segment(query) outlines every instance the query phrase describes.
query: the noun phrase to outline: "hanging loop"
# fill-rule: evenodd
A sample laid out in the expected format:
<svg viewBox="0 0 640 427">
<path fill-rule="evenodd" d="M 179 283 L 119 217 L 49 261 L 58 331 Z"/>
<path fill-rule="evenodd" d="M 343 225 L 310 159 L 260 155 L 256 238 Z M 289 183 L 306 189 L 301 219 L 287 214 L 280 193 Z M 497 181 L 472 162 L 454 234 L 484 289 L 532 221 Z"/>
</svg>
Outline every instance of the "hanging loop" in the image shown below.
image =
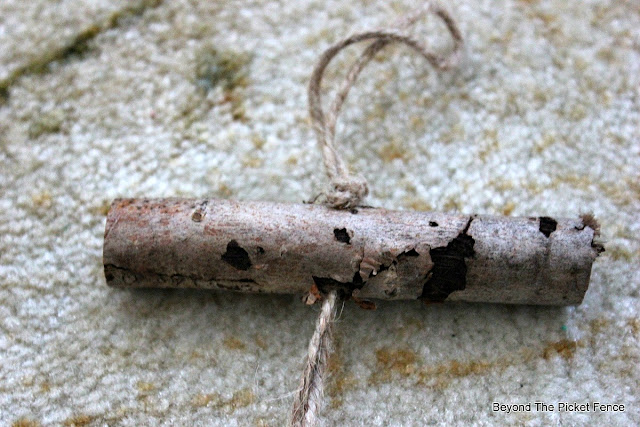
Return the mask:
<svg viewBox="0 0 640 427">
<path fill-rule="evenodd" d="M 458 64 L 463 43 L 462 36 L 455 22 L 443 6 L 438 2 L 430 2 L 423 8 L 396 23 L 397 30 L 379 30 L 357 33 L 342 40 L 329 47 L 321 56 L 313 71 L 308 88 L 308 99 L 310 116 L 317 140 L 322 152 L 325 169 L 331 185 L 323 194 L 329 206 L 339 209 L 349 209 L 359 205 L 369 192 L 366 179 L 360 175 L 351 174 L 337 151 L 335 141 L 335 130 L 337 119 L 347 95 L 362 71 L 375 55 L 390 43 L 400 43 L 406 45 L 423 57 L 434 67 L 441 70 L 453 67 Z M 373 40 L 351 67 L 326 117 L 322 108 L 321 87 L 324 72 L 331 61 L 340 51 L 352 44 L 369 40 Z M 429 11 L 442 19 L 453 39 L 454 45 L 451 52 L 443 56 L 431 51 L 417 39 L 399 32 L 412 25 Z"/>
</svg>

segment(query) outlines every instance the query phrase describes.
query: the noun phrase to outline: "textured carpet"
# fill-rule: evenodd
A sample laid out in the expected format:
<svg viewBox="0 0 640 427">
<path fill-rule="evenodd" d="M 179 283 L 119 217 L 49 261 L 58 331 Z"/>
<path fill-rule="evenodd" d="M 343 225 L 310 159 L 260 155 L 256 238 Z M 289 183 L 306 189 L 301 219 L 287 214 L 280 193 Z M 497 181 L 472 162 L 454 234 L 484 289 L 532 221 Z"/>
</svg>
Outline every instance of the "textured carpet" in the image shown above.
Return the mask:
<svg viewBox="0 0 640 427">
<path fill-rule="evenodd" d="M 411 9 L 411 1 L 198 2 L 194 1 L 5 1 L 0 2 L 0 425 L 281 425 L 286 421 L 318 307 L 306 307 L 295 297 L 170 290 L 127 291 L 108 289 L 103 278 L 101 253 L 106 210 L 112 198 L 124 196 L 212 197 L 301 202 L 322 190 L 325 180 L 306 110 L 306 85 L 312 68 L 323 47 L 352 31 L 382 26 Z M 452 8 L 466 39 L 466 60 L 458 71 L 439 75 L 405 48 L 389 47 L 364 73 L 346 104 L 337 139 L 350 166 L 368 177 L 372 191 L 367 203 L 387 208 L 513 215 L 574 216 L 591 211 L 601 222 L 606 251 L 594 264 L 591 285 L 582 306 L 569 308 L 458 304 L 426 306 L 417 302 L 380 303 L 374 312 L 346 303 L 337 326 L 337 350 L 331 362 L 324 415 L 327 425 L 521 424 L 532 425 L 640 425 L 640 26 L 640 7 L 637 1 L 530 1 L 453 2 Z M 559 412 L 557 402 L 595 402 L 625 404 L 625 412 Z M 412 30 L 440 50 L 448 47 L 442 24 L 430 17 Z M 556 405 L 555 411 L 493 412 L 491 403 L 518 404 L 538 401 Z M 330 93 L 340 83 L 341 72 L 360 50 L 353 47 L 332 65 L 326 85 Z"/>
</svg>

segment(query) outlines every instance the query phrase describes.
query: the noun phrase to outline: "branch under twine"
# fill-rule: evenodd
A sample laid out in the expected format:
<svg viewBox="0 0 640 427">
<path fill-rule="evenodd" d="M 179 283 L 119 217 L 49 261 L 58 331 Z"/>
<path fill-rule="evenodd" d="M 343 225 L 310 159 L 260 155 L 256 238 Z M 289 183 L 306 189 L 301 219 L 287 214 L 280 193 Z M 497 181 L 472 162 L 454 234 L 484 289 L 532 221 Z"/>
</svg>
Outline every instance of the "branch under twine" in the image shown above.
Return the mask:
<svg viewBox="0 0 640 427">
<path fill-rule="evenodd" d="M 324 194 L 326 204 L 336 209 L 349 209 L 358 206 L 369 191 L 366 179 L 360 175 L 350 174 L 346 165 L 337 152 L 335 142 L 335 130 L 337 119 L 347 96 L 361 72 L 376 54 L 389 44 L 394 42 L 405 44 L 422 56 L 437 69 L 443 70 L 456 66 L 459 61 L 463 41 L 460 31 L 447 10 L 438 1 L 430 1 L 427 5 L 397 22 L 392 30 L 384 29 L 354 34 L 332 45 L 321 56 L 312 74 L 308 89 L 309 110 L 313 126 L 322 152 L 324 165 L 330 182 L 330 187 Z M 318 424 L 318 415 L 322 403 L 327 364 L 332 347 L 332 324 L 335 319 L 338 296 L 336 291 L 330 291 L 324 298 L 314 333 L 309 344 L 308 353 L 300 388 L 295 397 L 292 413 L 291 426 L 314 426 Z M 327 66 L 340 51 L 352 44 L 369 40 L 373 40 L 351 67 L 326 116 L 322 110 L 321 87 L 323 75 Z M 454 44 L 452 52 L 443 56 L 431 51 L 418 40 L 400 32 L 413 24 L 429 12 L 435 14 L 444 22 L 453 39 Z"/>
<path fill-rule="evenodd" d="M 322 301 L 322 308 L 309 348 L 303 376 L 293 405 L 291 422 L 292 426 L 313 426 L 318 423 L 328 362 L 332 345 L 331 330 L 336 314 L 336 305 L 347 297 L 434 302 L 457 301 L 547 305 L 572 305 L 581 303 L 588 287 L 593 262 L 604 249 L 598 239 L 599 225 L 591 214 L 572 219 L 544 217 L 503 217 L 365 209 L 358 214 L 337 210 L 358 206 L 369 190 L 363 177 L 351 175 L 337 152 L 334 139 L 336 122 L 347 95 L 367 63 L 387 44 L 396 42 L 408 45 L 439 69 L 451 67 L 458 61 L 462 44 L 461 35 L 449 14 L 437 3 L 429 3 L 426 7 L 398 22 L 397 27 L 406 28 L 430 10 L 443 20 L 454 40 L 454 48 L 447 56 L 429 52 L 419 41 L 393 30 L 369 31 L 353 35 L 337 43 L 325 51 L 313 72 L 309 88 L 309 107 L 331 186 L 324 195 L 328 206 L 206 199 L 117 199 L 111 205 L 105 225 L 103 256 L 105 279 L 111 287 L 206 288 L 246 292 L 302 294 L 316 283 L 305 302 Z M 326 117 L 321 107 L 320 87 L 324 70 L 335 55 L 348 45 L 365 40 L 372 40 L 349 70 Z"/>
</svg>

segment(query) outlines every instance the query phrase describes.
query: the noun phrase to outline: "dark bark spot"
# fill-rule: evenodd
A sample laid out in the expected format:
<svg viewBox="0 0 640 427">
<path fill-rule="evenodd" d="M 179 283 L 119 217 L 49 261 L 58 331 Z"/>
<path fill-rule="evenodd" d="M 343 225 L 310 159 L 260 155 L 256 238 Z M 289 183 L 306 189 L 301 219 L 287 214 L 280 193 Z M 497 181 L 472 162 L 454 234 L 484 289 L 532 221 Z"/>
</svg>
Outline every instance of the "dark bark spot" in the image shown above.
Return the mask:
<svg viewBox="0 0 640 427">
<path fill-rule="evenodd" d="M 400 255 L 403 255 L 407 257 L 418 257 L 419 255 L 419 254 L 415 249 L 411 249 L 411 250 L 404 252 L 401 254 Z M 401 256 L 397 257 L 399 258 Z"/>
<path fill-rule="evenodd" d="M 349 233 L 348 233 L 346 228 L 338 229 L 337 228 L 333 230 L 336 239 L 341 242 L 346 244 L 350 244 L 350 238 Z"/>
<path fill-rule="evenodd" d="M 429 221 L 429 226 L 433 227 L 437 227 L 439 224 L 437 222 L 433 221 Z"/>
<path fill-rule="evenodd" d="M 196 209 L 195 205 L 196 204 L 192 205 L 192 209 L 195 209 L 191 217 L 194 222 L 201 222 L 204 218 L 206 214 L 206 209 L 208 202 L 208 201 L 204 200 Z"/>
<path fill-rule="evenodd" d="M 539 231 L 543 233 L 547 238 L 549 237 L 551 233 L 555 231 L 557 227 L 557 221 L 550 217 L 540 217 L 539 220 L 540 225 L 539 226 Z"/>
<path fill-rule="evenodd" d="M 195 211 L 192 215 L 192 221 L 197 222 L 201 222 L 204 216 L 204 214 L 200 211 Z"/>
<path fill-rule="evenodd" d="M 114 278 L 113 274 L 109 273 L 106 273 L 105 276 L 107 282 L 112 281 Z"/>
<path fill-rule="evenodd" d="M 464 230 L 445 247 L 431 248 L 430 255 L 434 266 L 430 272 L 432 277 L 425 283 L 423 290 L 422 299 L 428 302 L 443 302 L 452 292 L 465 289 L 467 269 L 465 258 L 469 258 L 474 256 L 474 248 L 475 240 L 470 236 L 466 234 L 474 217 L 471 217 Z"/>
<path fill-rule="evenodd" d="M 337 291 L 338 295 L 343 298 L 349 298 L 355 289 L 361 289 L 364 285 L 364 283 L 358 272 L 356 272 L 351 282 L 340 282 L 331 278 L 312 276 L 314 282 L 319 291 L 323 294 L 325 294 L 331 291 Z"/>
<path fill-rule="evenodd" d="M 232 240 L 228 243 L 226 252 L 221 256 L 221 259 L 236 269 L 246 271 L 251 267 L 251 262 L 248 255 L 247 251 L 242 248 L 238 244 L 235 240 Z"/>
<path fill-rule="evenodd" d="M 260 255 L 264 254 L 265 252 L 264 248 L 263 248 L 259 246 L 258 246 L 256 250 L 257 254 Z"/>
</svg>

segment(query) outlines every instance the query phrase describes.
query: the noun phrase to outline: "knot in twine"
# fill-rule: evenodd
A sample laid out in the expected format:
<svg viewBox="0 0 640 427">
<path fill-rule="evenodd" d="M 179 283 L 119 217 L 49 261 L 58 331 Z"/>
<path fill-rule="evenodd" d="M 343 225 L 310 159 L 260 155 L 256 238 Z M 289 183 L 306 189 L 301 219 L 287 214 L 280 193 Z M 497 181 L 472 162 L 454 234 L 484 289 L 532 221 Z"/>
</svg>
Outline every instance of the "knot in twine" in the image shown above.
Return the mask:
<svg viewBox="0 0 640 427">
<path fill-rule="evenodd" d="M 364 68 L 379 51 L 392 42 L 404 44 L 426 59 L 435 69 L 443 70 L 455 67 L 459 62 L 463 41 L 462 36 L 454 20 L 445 8 L 437 1 L 431 1 L 421 8 L 401 19 L 391 26 L 396 29 L 384 29 L 357 33 L 339 41 L 327 49 L 321 56 L 312 73 L 308 89 L 308 101 L 311 120 L 323 157 L 323 161 L 330 185 L 321 195 L 324 195 L 326 204 L 337 209 L 349 209 L 358 206 L 369 193 L 366 179 L 359 175 L 351 174 L 336 149 L 335 138 L 336 123 L 345 100 L 358 77 Z M 350 68 L 342 85 L 338 91 L 326 117 L 322 108 L 321 85 L 325 70 L 334 57 L 342 50 L 352 44 L 369 40 L 373 40 Z M 420 18 L 431 11 L 443 21 L 453 39 L 453 48 L 450 53 L 443 55 L 433 52 L 420 41 L 399 31 L 412 25 Z"/>
<path fill-rule="evenodd" d="M 458 63 L 463 42 L 461 34 L 451 16 L 438 1 L 430 1 L 427 5 L 395 23 L 396 30 L 380 30 L 363 32 L 352 35 L 334 44 L 323 53 L 312 73 L 308 89 L 309 109 L 312 122 L 323 157 L 323 161 L 330 184 L 328 189 L 323 193 L 326 205 L 338 209 L 348 209 L 358 207 L 369 192 L 366 179 L 359 175 L 349 173 L 348 168 L 337 152 L 335 142 L 335 130 L 336 122 L 345 99 L 361 72 L 376 54 L 390 43 L 395 42 L 405 44 L 424 58 L 434 67 L 441 70 L 451 68 Z M 316 328 L 309 344 L 305 367 L 300 387 L 296 392 L 290 426 L 315 426 L 319 421 L 319 412 L 322 402 L 327 365 L 332 346 L 332 327 L 336 317 L 336 310 L 339 299 L 337 291 L 333 290 L 321 296 L 323 300 L 320 314 L 316 323 Z M 322 108 L 321 84 L 324 71 L 333 58 L 343 49 L 352 44 L 369 40 L 373 40 L 351 67 L 329 110 L 326 118 Z M 454 43 L 452 51 L 446 55 L 440 55 L 431 51 L 418 40 L 398 31 L 412 25 L 427 12 L 433 13 L 443 21 L 452 37 Z"/>
<path fill-rule="evenodd" d="M 342 177 L 342 176 L 331 180 L 332 189 L 326 192 L 325 196 L 327 204 L 336 209 L 346 209 L 353 208 L 359 205 L 363 199 L 367 196 L 369 191 L 367 182 L 365 178 L 359 175 L 349 175 Z"/>
</svg>

